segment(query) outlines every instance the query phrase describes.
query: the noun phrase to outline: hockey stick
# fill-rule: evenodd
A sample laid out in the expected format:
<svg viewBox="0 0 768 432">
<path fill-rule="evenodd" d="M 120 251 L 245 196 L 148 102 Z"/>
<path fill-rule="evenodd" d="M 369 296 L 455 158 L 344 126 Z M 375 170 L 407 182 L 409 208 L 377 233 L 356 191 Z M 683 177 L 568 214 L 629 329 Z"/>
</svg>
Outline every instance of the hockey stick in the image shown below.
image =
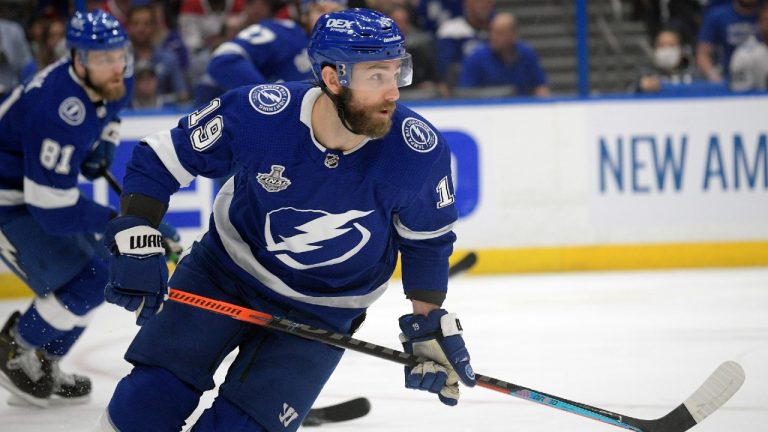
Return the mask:
<svg viewBox="0 0 768 432">
<path fill-rule="evenodd" d="M 471 269 L 477 262 L 477 256 L 474 251 L 470 251 L 470 252 L 459 260 L 449 267 L 448 276 L 450 278 L 467 271 Z"/>
<path fill-rule="evenodd" d="M 370 402 L 364 396 L 337 404 L 321 408 L 314 408 L 310 410 L 302 424 L 304 426 L 318 426 L 327 423 L 346 421 L 361 417 L 367 414 L 370 410 Z M 477 257 L 475 252 L 470 252 L 449 267 L 449 278 L 454 277 L 471 269 L 477 263 Z M 105 169 L 103 175 L 111 188 L 118 196 L 122 195 L 122 187 L 111 171 Z"/>
<path fill-rule="evenodd" d="M 480 374 L 476 374 L 477 384 L 482 387 L 586 417 L 622 428 L 638 432 L 683 432 L 698 424 L 728 401 L 741 386 L 745 378 L 744 372 L 740 365 L 732 361 L 727 361 L 720 365 L 692 395 L 683 403 L 663 417 L 653 420 L 638 419 L 581 403 L 576 402 Z M 168 297 L 173 301 L 225 315 L 235 319 L 359 352 L 408 366 L 415 366 L 426 359 L 392 349 L 355 339 L 351 337 L 302 324 L 234 304 L 212 299 L 171 288 Z"/>
<path fill-rule="evenodd" d="M 307 415 L 302 423 L 302 427 L 319 426 L 329 423 L 333 423 L 351 420 L 365 416 L 371 410 L 371 405 L 368 399 L 363 397 L 359 397 L 348 401 L 322 408 L 312 408 Z M 477 257 L 476 253 L 471 251 L 466 255 L 449 267 L 448 277 L 451 278 L 461 274 L 472 268 L 477 263 Z"/>
</svg>

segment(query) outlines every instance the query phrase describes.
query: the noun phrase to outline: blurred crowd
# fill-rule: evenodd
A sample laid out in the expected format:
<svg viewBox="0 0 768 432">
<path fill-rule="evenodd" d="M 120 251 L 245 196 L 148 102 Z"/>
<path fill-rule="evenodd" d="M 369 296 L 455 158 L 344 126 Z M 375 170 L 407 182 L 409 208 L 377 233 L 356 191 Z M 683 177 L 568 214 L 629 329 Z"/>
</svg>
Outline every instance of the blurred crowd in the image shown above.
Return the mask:
<svg viewBox="0 0 768 432">
<path fill-rule="evenodd" d="M 330 3 L 338 7 L 368 7 L 390 15 L 405 35 L 414 63 L 413 86 L 402 90 L 402 99 L 501 96 L 548 97 L 551 93 L 544 69 L 535 50 L 520 38 L 514 8 L 506 7 L 501 0 L 86 0 L 86 8 L 110 11 L 125 27 L 132 44 L 135 83 L 132 108 L 189 108 L 204 103 L 229 88 L 244 84 L 312 78 L 304 45 L 315 19 L 327 9 L 311 9 L 319 4 Z M 636 93 L 690 94 L 717 89 L 728 91 L 763 91 L 768 87 L 768 5 L 758 0 L 632 0 L 632 18 L 644 22 L 654 51 L 646 64 L 638 65 L 638 78 L 628 91 Z M 74 0 L 0 0 L 0 96 L 69 52 L 65 45 L 66 24 L 74 6 Z"/>
</svg>

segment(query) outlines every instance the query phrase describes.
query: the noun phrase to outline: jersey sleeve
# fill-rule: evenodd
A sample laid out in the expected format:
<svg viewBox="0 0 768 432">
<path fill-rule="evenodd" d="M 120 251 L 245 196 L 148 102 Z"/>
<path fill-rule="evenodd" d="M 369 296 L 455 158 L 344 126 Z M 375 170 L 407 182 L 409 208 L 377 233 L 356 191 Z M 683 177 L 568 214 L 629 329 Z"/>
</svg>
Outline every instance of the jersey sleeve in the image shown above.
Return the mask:
<svg viewBox="0 0 768 432">
<path fill-rule="evenodd" d="M 435 150 L 440 152 L 425 180 L 423 186 L 413 201 L 394 216 L 394 224 L 398 237 L 399 250 L 401 254 L 403 285 L 408 298 L 440 305 L 445 298 L 447 290 L 448 266 L 448 259 L 453 250 L 453 244 L 456 238 L 453 228 L 458 216 L 455 207 L 450 165 L 450 150 L 440 136 L 440 146 Z"/>
<path fill-rule="evenodd" d="M 137 193 L 149 196 L 168 205 L 170 196 L 183 186 L 188 186 L 197 175 L 212 178 L 224 177 L 231 174 L 237 157 L 239 147 L 235 145 L 238 137 L 242 138 L 239 125 L 241 113 L 254 110 L 245 106 L 248 95 L 246 87 L 225 93 L 219 98 L 213 99 L 209 104 L 182 118 L 176 127 L 168 131 L 162 131 L 144 138 L 134 150 L 127 167 L 124 182 L 124 194 Z"/>
<path fill-rule="evenodd" d="M 66 126 L 59 119 L 45 123 L 45 127 L 37 129 L 30 127 L 30 137 L 24 140 L 25 151 L 24 166 L 24 199 L 31 214 L 46 232 L 58 235 L 81 233 L 98 233 L 103 232 L 107 222 L 116 214 L 112 208 L 101 205 L 82 195 L 77 184 L 82 159 L 87 152 L 82 150 L 84 146 L 89 150 L 92 143 L 75 143 L 83 139 L 78 133 L 77 129 Z"/>
<path fill-rule="evenodd" d="M 266 61 L 273 55 L 272 50 L 277 49 L 277 34 L 266 25 L 254 24 L 239 32 L 236 38 L 221 45 L 215 51 L 208 67 L 208 73 L 222 88 L 231 89 L 246 85 L 253 85 L 267 82 L 266 73 L 262 70 Z"/>
<path fill-rule="evenodd" d="M 266 78 L 256 67 L 242 47 L 234 42 L 228 42 L 218 47 L 208 65 L 207 72 L 219 86 L 227 90 L 249 84 L 258 84 L 266 82 Z"/>
</svg>

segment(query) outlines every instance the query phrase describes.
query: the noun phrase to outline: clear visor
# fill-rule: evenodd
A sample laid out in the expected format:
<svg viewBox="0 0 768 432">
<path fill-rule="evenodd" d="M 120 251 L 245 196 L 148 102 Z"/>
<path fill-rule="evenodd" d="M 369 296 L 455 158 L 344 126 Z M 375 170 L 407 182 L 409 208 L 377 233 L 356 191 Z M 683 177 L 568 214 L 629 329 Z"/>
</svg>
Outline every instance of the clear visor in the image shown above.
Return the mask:
<svg viewBox="0 0 768 432">
<path fill-rule="evenodd" d="M 104 69 L 119 68 L 124 70 L 131 69 L 133 61 L 133 54 L 130 44 L 124 47 L 108 50 L 78 50 L 77 54 L 80 61 L 85 67 L 93 69 Z"/>
<path fill-rule="evenodd" d="M 365 90 L 385 90 L 391 88 L 397 88 L 410 85 L 412 81 L 413 69 L 411 55 L 406 53 L 403 57 L 391 60 L 375 61 L 355 63 L 337 63 L 336 67 L 339 75 L 340 83 L 344 86 L 352 89 Z"/>
</svg>

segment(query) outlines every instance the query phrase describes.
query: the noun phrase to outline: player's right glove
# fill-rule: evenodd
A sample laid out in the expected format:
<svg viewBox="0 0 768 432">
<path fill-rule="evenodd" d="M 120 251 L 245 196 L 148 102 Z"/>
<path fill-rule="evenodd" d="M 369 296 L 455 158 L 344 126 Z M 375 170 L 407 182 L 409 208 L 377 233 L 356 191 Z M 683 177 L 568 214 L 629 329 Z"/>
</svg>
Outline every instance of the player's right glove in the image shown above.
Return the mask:
<svg viewBox="0 0 768 432">
<path fill-rule="evenodd" d="M 405 384 L 407 388 L 424 390 L 437 394 L 442 403 L 452 406 L 458 404 L 459 394 L 458 380 L 470 387 L 476 384 L 475 375 L 470 364 L 470 357 L 462 336 L 462 330 L 457 317 L 442 309 L 435 309 L 426 316 L 411 314 L 400 317 L 399 322 L 402 333 L 400 337 L 404 350 L 408 353 L 432 360 L 420 364 L 415 367 L 405 367 Z"/>
<path fill-rule="evenodd" d="M 164 255 L 163 238 L 161 232 L 150 226 L 147 220 L 140 217 L 127 215 L 115 218 L 107 224 L 104 239 L 106 247 L 110 251 L 109 276 L 105 291 L 106 301 L 136 312 L 138 325 L 142 325 L 150 318 L 162 310 L 163 302 L 167 299 L 168 271 Z"/>
<path fill-rule="evenodd" d="M 93 180 L 103 176 L 105 172 L 111 165 L 114 158 L 115 150 L 120 141 L 119 134 L 120 120 L 114 120 L 106 125 L 103 130 L 99 140 L 97 140 L 90 152 L 82 162 L 80 166 L 82 175 L 88 179 Z"/>
</svg>

